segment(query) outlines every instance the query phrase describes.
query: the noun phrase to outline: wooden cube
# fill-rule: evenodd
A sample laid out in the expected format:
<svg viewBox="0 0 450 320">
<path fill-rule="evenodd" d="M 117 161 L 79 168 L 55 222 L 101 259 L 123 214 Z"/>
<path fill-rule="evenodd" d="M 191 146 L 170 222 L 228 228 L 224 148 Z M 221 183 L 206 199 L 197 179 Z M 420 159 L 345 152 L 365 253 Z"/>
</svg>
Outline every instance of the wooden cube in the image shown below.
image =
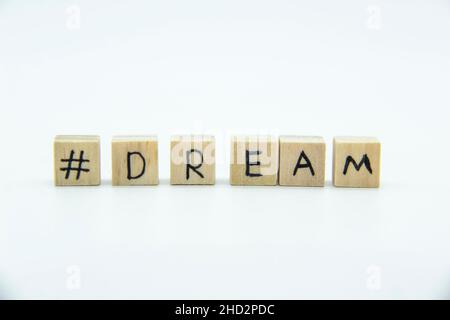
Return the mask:
<svg viewBox="0 0 450 320">
<path fill-rule="evenodd" d="M 325 156 L 326 148 L 324 139 L 320 137 L 294 136 L 281 136 L 279 139 L 280 149 L 279 184 L 283 186 L 318 186 L 323 187 L 325 180 Z"/>
<path fill-rule="evenodd" d="M 381 147 L 380 143 L 376 138 L 368 137 L 335 137 L 333 149 L 333 184 L 338 187 L 360 187 L 375 188 L 380 186 L 380 151 Z"/>
<path fill-rule="evenodd" d="M 54 142 L 54 181 L 56 186 L 76 186 L 99 185 L 101 180 L 100 175 L 100 136 L 70 135 L 60 135 L 55 137 Z"/>
<path fill-rule="evenodd" d="M 182 136 L 178 135 L 171 138 L 171 155 L 170 178 L 170 183 L 173 185 L 211 185 L 215 184 L 215 140 L 214 136 L 204 135 L 188 135 Z"/>
<path fill-rule="evenodd" d="M 147 185 L 156 185 L 159 183 L 158 164 L 158 142 L 156 136 L 115 136 L 112 140 L 112 184 L 116 186 Z"/>
<path fill-rule="evenodd" d="M 277 184 L 278 162 L 278 141 L 274 137 L 268 136 L 235 136 L 231 138 L 230 177 L 230 185 L 270 185 L 272 186 Z"/>
</svg>

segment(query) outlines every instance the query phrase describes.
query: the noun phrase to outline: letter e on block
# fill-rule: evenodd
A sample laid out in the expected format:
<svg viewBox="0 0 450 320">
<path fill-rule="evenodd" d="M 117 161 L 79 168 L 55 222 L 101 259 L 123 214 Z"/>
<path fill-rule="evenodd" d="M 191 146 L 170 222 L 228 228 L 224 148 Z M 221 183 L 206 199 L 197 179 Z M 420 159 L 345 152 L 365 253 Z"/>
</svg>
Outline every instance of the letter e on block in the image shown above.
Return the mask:
<svg viewBox="0 0 450 320">
<path fill-rule="evenodd" d="M 156 185 L 159 183 L 158 162 L 158 142 L 156 136 L 115 136 L 112 140 L 112 184 L 116 186 L 147 185 Z"/>
<path fill-rule="evenodd" d="M 271 136 L 259 135 L 261 136 L 233 136 L 231 140 L 230 173 L 230 185 L 260 185 L 273 186 L 277 184 L 278 172 L 278 140 Z"/>
<path fill-rule="evenodd" d="M 377 188 L 380 184 L 381 147 L 380 143 L 376 138 L 370 137 L 335 137 L 333 147 L 333 184 L 338 187 L 354 187 Z"/>
<path fill-rule="evenodd" d="M 99 185 L 101 180 L 100 175 L 100 137 L 88 135 L 57 135 L 54 140 L 54 181 L 56 186 L 82 186 Z"/>
</svg>

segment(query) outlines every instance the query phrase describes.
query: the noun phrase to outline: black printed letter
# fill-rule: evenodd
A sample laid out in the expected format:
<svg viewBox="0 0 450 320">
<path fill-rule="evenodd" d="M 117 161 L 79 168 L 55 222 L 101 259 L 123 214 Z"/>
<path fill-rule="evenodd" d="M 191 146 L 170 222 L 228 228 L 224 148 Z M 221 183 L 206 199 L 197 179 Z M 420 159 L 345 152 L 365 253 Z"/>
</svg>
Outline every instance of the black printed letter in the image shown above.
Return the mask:
<svg viewBox="0 0 450 320">
<path fill-rule="evenodd" d="M 302 149 L 302 151 L 299 158 L 298 159 L 296 166 L 293 173 L 293 176 L 295 176 L 299 168 L 309 168 L 312 176 L 316 175 L 309 159 L 306 155 Z M 302 164 L 301 165 L 301 160 L 304 159 L 306 163 Z"/>
<path fill-rule="evenodd" d="M 190 176 L 190 168 L 202 178 L 204 178 L 203 174 L 201 172 L 197 171 L 202 165 L 204 160 L 203 155 L 201 151 L 196 149 L 191 149 L 187 151 L 186 152 L 186 179 L 189 180 Z M 190 164 L 190 155 L 195 152 L 199 154 L 201 158 L 201 163 L 195 166 L 194 166 Z"/>
<path fill-rule="evenodd" d="M 146 163 L 145 159 L 141 153 L 139 152 L 128 152 L 127 155 L 127 178 L 128 180 L 137 179 L 141 177 L 145 173 Z M 142 161 L 143 165 L 140 174 L 136 175 L 137 176 L 132 176 L 131 169 L 131 157 L 134 155 L 136 155 L 140 157 Z"/>
<path fill-rule="evenodd" d="M 252 162 L 251 164 L 249 157 L 250 159 L 250 155 L 260 155 L 262 152 L 258 150 L 256 151 L 252 151 L 246 150 L 246 176 L 251 177 L 258 177 L 263 175 L 259 173 L 250 173 L 250 166 L 258 166 L 260 165 L 260 161 Z"/>
<path fill-rule="evenodd" d="M 350 162 L 354 167 L 358 172 L 364 163 L 364 165 L 371 175 L 372 174 L 372 170 L 369 158 L 368 158 L 367 154 L 364 154 L 359 164 L 358 165 L 351 155 L 346 158 L 345 166 L 344 167 L 343 174 L 346 175 Z"/>
</svg>

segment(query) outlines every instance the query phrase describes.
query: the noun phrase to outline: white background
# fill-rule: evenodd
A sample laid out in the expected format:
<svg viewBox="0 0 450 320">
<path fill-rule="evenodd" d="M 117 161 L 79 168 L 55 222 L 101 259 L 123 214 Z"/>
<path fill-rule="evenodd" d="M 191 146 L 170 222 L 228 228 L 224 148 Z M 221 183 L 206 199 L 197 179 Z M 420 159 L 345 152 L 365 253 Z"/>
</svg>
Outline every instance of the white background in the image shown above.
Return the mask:
<svg viewBox="0 0 450 320">
<path fill-rule="evenodd" d="M 133 1 L 23 1 L 1 0 L 0 13 L 0 298 L 450 298 L 449 110 L 450 104 L 450 1 L 351 1 L 183 0 Z M 323 135 L 327 142 L 327 186 L 323 188 L 237 187 L 228 186 L 229 136 L 234 133 Z M 332 142 L 333 135 L 375 135 L 382 141 L 382 187 L 378 189 L 341 189 L 330 186 Z M 52 139 L 57 134 L 100 134 L 102 139 L 102 185 L 98 187 L 53 187 Z M 161 184 L 156 187 L 111 187 L 110 139 L 114 134 L 157 134 L 159 138 Z M 210 187 L 169 186 L 169 135 L 180 133 L 213 133 L 217 140 L 217 185 Z"/>
</svg>

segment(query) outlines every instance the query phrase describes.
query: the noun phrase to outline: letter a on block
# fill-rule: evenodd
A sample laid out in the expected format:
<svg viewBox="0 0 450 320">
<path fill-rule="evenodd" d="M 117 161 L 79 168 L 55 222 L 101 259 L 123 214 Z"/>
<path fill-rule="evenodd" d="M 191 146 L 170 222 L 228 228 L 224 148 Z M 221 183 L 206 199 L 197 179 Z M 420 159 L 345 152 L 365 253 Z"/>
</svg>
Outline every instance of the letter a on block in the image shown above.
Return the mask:
<svg viewBox="0 0 450 320">
<path fill-rule="evenodd" d="M 377 188 L 380 184 L 381 147 L 380 143 L 376 138 L 368 137 L 335 137 L 334 141 L 333 156 L 333 184 L 338 187 L 356 187 Z"/>
<path fill-rule="evenodd" d="M 326 148 L 324 139 L 322 137 L 308 136 L 280 136 L 279 140 L 280 146 L 280 157 L 279 180 L 279 184 L 283 186 L 299 186 L 310 187 L 314 186 L 323 187 L 325 179 L 325 158 Z"/>
<path fill-rule="evenodd" d="M 159 183 L 158 164 L 158 142 L 156 136 L 115 136 L 112 140 L 112 184 L 116 186 L 147 185 L 156 185 Z"/>
</svg>

